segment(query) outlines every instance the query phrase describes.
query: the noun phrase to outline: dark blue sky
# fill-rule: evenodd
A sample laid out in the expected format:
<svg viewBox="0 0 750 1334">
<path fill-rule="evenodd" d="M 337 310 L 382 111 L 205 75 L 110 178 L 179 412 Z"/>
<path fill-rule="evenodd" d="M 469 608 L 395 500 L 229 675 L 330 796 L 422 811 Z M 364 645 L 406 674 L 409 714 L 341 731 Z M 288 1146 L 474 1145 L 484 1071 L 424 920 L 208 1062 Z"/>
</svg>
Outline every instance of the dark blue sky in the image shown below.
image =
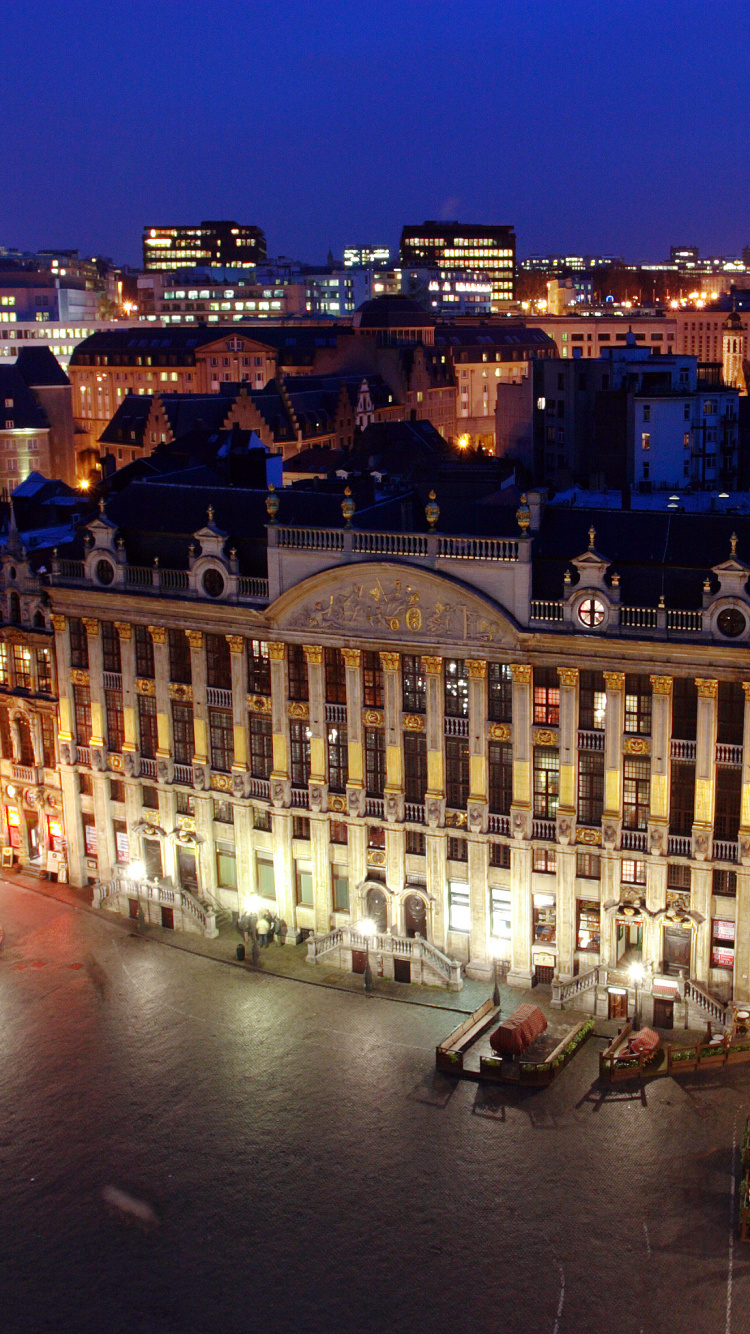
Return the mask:
<svg viewBox="0 0 750 1334">
<path fill-rule="evenodd" d="M 375 0 L 3 0 L 0 75 L 3 132 L 0 245 L 76 247 L 139 262 L 141 225 L 229 217 L 265 228 L 270 254 L 284 253 L 316 261 L 352 242 L 397 242 L 402 224 L 432 217 L 515 223 L 520 254 L 555 250 L 620 252 L 632 261 L 664 257 L 671 242 L 699 244 L 703 253 L 736 252 L 750 241 L 748 197 L 750 182 L 750 2 L 740 0 Z"/>
</svg>

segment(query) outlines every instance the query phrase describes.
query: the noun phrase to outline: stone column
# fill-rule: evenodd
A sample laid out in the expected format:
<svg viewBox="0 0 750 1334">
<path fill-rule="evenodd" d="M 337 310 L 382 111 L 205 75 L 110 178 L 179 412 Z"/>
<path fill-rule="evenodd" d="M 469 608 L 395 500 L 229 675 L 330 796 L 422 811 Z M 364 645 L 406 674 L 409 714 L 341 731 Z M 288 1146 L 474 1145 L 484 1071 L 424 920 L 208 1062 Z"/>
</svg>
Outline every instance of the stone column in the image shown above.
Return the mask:
<svg viewBox="0 0 750 1334">
<path fill-rule="evenodd" d="M 137 707 L 135 685 L 135 656 L 132 626 L 129 622 L 115 622 L 115 627 L 119 635 L 121 664 L 124 739 L 123 746 L 124 766 L 132 776 L 134 763 L 133 756 L 138 752 L 138 738 L 136 712 Z"/>
<path fill-rule="evenodd" d="M 291 790 L 290 767 L 291 761 L 288 707 L 287 703 L 288 687 L 286 663 L 286 645 L 282 642 L 268 642 L 271 676 L 271 687 L 273 746 L 273 767 L 270 778 L 270 791 L 272 804 L 278 808 L 291 806 Z M 288 921 L 291 926 L 291 917 Z"/>
<path fill-rule="evenodd" d="M 654 854 L 667 855 L 668 843 L 671 779 L 670 749 L 672 725 L 672 701 L 673 679 L 668 676 L 651 675 L 652 689 L 651 777 L 649 825 L 649 850 Z"/>
<path fill-rule="evenodd" d="M 115 863 L 114 858 L 114 841 L 111 827 L 109 793 L 109 780 L 106 772 L 92 772 L 93 808 L 97 833 L 98 874 L 101 881 L 106 881 L 112 878 Z"/>
<path fill-rule="evenodd" d="M 357 649 L 342 649 L 346 675 L 347 713 L 347 735 L 348 749 L 347 758 L 348 774 L 346 788 L 347 810 L 352 817 L 365 817 L 365 768 L 362 711 L 361 650 Z"/>
<path fill-rule="evenodd" d="M 247 660 L 244 637 L 239 635 L 226 635 L 230 650 L 231 670 L 234 747 L 234 757 L 232 767 L 232 782 L 234 794 L 238 797 L 246 794 L 246 779 L 249 755 L 247 718 L 248 712 L 248 683 Z"/>
<path fill-rule="evenodd" d="M 325 680 L 323 656 L 323 647 L 304 645 L 303 648 L 307 663 L 309 695 L 310 757 L 309 802 L 311 811 L 325 811 L 327 807 L 327 730 L 325 700 Z"/>
<path fill-rule="evenodd" d="M 532 871 L 532 847 L 527 841 L 514 841 L 511 845 L 511 920 L 512 924 L 511 967 L 508 973 L 508 981 L 511 986 L 530 988 L 533 980 L 531 947 L 533 930 L 531 875 Z M 514 737 L 516 729 L 514 724 Z"/>
<path fill-rule="evenodd" d="M 647 910 L 653 915 L 666 907 L 667 881 L 668 867 L 665 859 L 647 859 L 646 868 L 647 880 L 645 898 Z M 642 965 L 654 972 L 659 972 L 662 966 L 663 952 L 663 919 L 646 916 L 644 920 L 642 948 Z"/>
<path fill-rule="evenodd" d="M 252 837 L 252 812 L 249 806 L 236 803 L 234 809 L 235 848 L 237 879 L 238 911 L 240 915 L 247 911 L 247 901 L 254 890 L 252 864 L 253 860 Z"/>
<path fill-rule="evenodd" d="M 467 816 L 469 829 L 476 833 L 486 833 L 488 828 L 488 756 L 487 701 L 486 687 L 487 661 L 470 659 L 465 662 L 469 682 L 469 797 Z"/>
<path fill-rule="evenodd" d="M 426 677 L 426 738 L 427 760 L 427 788 L 425 799 L 427 823 L 432 830 L 443 825 L 445 810 L 444 739 L 443 658 L 435 656 L 422 656 L 422 663 Z"/>
<path fill-rule="evenodd" d="M 557 836 L 559 844 L 566 845 L 574 843 L 577 814 L 578 700 L 579 669 L 557 668 L 560 685 L 559 757 L 560 771 L 560 794 L 557 819 Z M 558 938 L 560 929 L 560 904 L 558 898 Z"/>
<path fill-rule="evenodd" d="M 310 825 L 311 852 L 315 922 L 315 932 L 319 935 L 327 934 L 332 928 L 332 887 L 329 852 L 329 821 L 323 813 L 310 813 Z"/>
<path fill-rule="evenodd" d="M 718 720 L 718 680 L 696 678 L 698 697 L 696 743 L 695 798 L 694 819 L 692 836 L 693 856 L 698 861 L 710 860 L 712 853 L 712 843 L 715 802 L 715 755 Z"/>
<path fill-rule="evenodd" d="M 155 695 L 157 714 L 157 774 L 160 782 L 172 781 L 173 771 L 171 710 L 169 688 L 169 655 L 166 629 L 162 626 L 147 626 L 153 645 L 155 684 Z"/>
<path fill-rule="evenodd" d="M 735 961 L 733 983 L 733 998 L 746 1004 L 750 1001 L 750 871 L 744 864 L 737 869 L 736 922 L 735 933 Z"/>
<path fill-rule="evenodd" d="M 750 681 L 742 683 L 745 697 L 743 727 L 741 810 L 739 834 L 739 851 L 740 861 L 743 866 L 750 867 Z"/>
<path fill-rule="evenodd" d="M 350 919 L 352 924 L 366 916 L 366 907 L 361 888 L 367 877 L 367 829 L 364 823 L 350 821 L 348 825 L 348 857 L 350 888 Z"/>
<path fill-rule="evenodd" d="M 106 717 L 103 680 L 103 655 L 99 621 L 94 618 L 83 617 L 83 624 L 86 630 L 89 667 L 89 687 L 91 707 L 91 736 L 90 745 L 93 753 L 95 749 L 103 752 L 106 746 Z M 92 752 L 92 763 L 95 759 Z M 103 766 L 103 754 L 101 760 Z"/>
<path fill-rule="evenodd" d="M 612 968 L 616 967 L 616 913 L 606 913 L 604 905 L 608 903 L 618 904 L 621 899 L 620 864 L 619 859 L 612 850 L 603 849 L 600 864 L 601 940 L 600 961 L 603 966 Z"/>
<path fill-rule="evenodd" d="M 381 652 L 380 657 L 383 671 L 384 687 L 383 696 L 384 700 L 383 719 L 385 729 L 386 783 L 384 791 L 386 818 L 390 821 L 400 821 L 404 819 L 404 769 L 401 722 L 401 699 L 400 654 L 391 652 Z"/>
<path fill-rule="evenodd" d="M 608 848 L 615 848 L 619 846 L 622 821 L 622 775 L 623 771 L 622 738 L 624 722 L 624 696 L 625 676 L 624 672 L 604 672 L 606 691 L 604 805 L 602 823 L 602 833 L 603 845 Z"/>
<path fill-rule="evenodd" d="M 468 835 L 468 875 L 471 911 L 471 933 L 469 945 L 469 962 L 466 971 L 469 976 L 486 981 L 492 974 L 493 964 L 488 947 L 489 935 L 489 894 L 488 883 L 489 861 L 489 842 L 481 837 Z"/>
<path fill-rule="evenodd" d="M 426 851 L 426 886 L 428 897 L 432 898 L 432 941 L 439 948 L 445 952 L 447 948 L 448 921 L 447 848 L 447 836 L 444 831 L 428 830 L 425 835 Z"/>
<path fill-rule="evenodd" d="M 274 875 L 277 911 L 280 917 L 287 923 L 288 935 L 294 938 L 297 932 L 297 924 L 292 846 L 292 833 L 293 827 L 291 810 L 273 810 L 272 815 Z"/>
<path fill-rule="evenodd" d="M 67 852 L 68 873 L 71 883 L 79 887 L 85 884 L 88 873 L 85 866 L 85 848 L 82 829 L 80 795 L 78 791 L 77 771 L 63 760 L 60 769 L 62 801 Z M 68 743 L 63 742 L 60 748 L 63 753 Z M 62 667 L 59 673 L 62 681 Z"/>
<path fill-rule="evenodd" d="M 533 814 L 532 791 L 532 691 L 533 669 L 529 664 L 513 664 L 511 668 L 513 677 L 512 700 L 513 732 L 513 797 L 511 809 L 511 834 L 515 839 L 531 839 Z M 512 930 L 515 938 L 515 918 Z"/>
<path fill-rule="evenodd" d="M 576 846 L 562 845 L 557 848 L 556 906 L 557 966 L 558 977 L 563 981 L 569 981 L 573 976 L 573 967 L 576 942 L 576 892 L 575 888 L 576 872 Z"/>
<path fill-rule="evenodd" d="M 195 846 L 196 864 L 198 883 L 198 896 L 204 893 L 215 901 L 217 890 L 217 872 L 213 820 L 213 799 L 210 794 L 195 796 L 195 830 L 200 840 Z"/>
<path fill-rule="evenodd" d="M 704 921 L 696 928 L 692 951 L 693 955 L 693 978 L 704 986 L 708 986 L 708 972 L 710 960 L 710 939 L 712 908 L 712 870 L 710 866 L 700 865 L 692 867 L 691 886 L 691 910 L 702 915 Z M 748 954 L 744 954 L 744 965 L 747 969 Z M 735 967 L 739 957 L 735 944 Z"/>
<path fill-rule="evenodd" d="M 75 760 L 73 745 L 74 708 L 73 693 L 71 678 L 71 659 L 69 637 L 67 631 L 67 621 L 65 616 L 53 614 L 51 618 L 55 633 L 55 655 L 57 664 L 59 724 L 60 761 L 64 764 L 69 764 Z M 8 657 L 12 661 L 12 653 Z"/>
<path fill-rule="evenodd" d="M 188 630 L 186 634 L 190 645 L 193 704 L 194 739 L 194 754 L 193 761 L 194 783 L 196 787 L 208 788 L 210 780 L 208 769 L 210 761 L 209 748 L 207 697 L 207 676 L 203 632 Z"/>
</svg>

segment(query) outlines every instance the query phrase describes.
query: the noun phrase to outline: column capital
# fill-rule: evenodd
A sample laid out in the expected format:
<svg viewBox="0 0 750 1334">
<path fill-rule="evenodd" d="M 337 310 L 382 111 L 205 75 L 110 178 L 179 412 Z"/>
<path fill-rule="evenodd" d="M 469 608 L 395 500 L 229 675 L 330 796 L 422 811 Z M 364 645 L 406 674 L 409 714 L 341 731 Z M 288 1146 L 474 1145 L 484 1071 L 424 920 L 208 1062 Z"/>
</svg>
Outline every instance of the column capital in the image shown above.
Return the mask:
<svg viewBox="0 0 750 1334">
<path fill-rule="evenodd" d="M 278 641 L 268 641 L 267 646 L 270 660 L 280 661 L 284 662 L 286 655 L 286 643 Z"/>
<path fill-rule="evenodd" d="M 185 630 L 191 649 L 200 650 L 203 646 L 203 632 L 192 630 Z"/>
<path fill-rule="evenodd" d="M 148 625 L 147 629 L 151 636 L 154 645 L 165 645 L 167 641 L 167 631 L 165 627 Z"/>
<path fill-rule="evenodd" d="M 515 685 L 531 685 L 533 677 L 533 667 L 529 664 L 511 664 L 511 671 Z"/>
<path fill-rule="evenodd" d="M 132 639 L 132 625 L 128 622 L 115 621 L 114 624 L 120 639 L 124 641 L 128 641 Z"/>
<path fill-rule="evenodd" d="M 52 624 L 55 631 L 60 633 L 64 632 L 66 625 L 66 616 L 59 614 L 52 614 L 51 619 Z"/>
<path fill-rule="evenodd" d="M 225 637 L 228 643 L 230 649 L 230 653 L 235 654 L 241 654 L 244 650 L 244 645 L 245 641 L 243 636 L 239 635 L 226 635 Z"/>
<path fill-rule="evenodd" d="M 98 619 L 85 617 L 81 619 L 88 636 L 94 637 L 99 635 L 100 631 L 100 624 Z"/>
<path fill-rule="evenodd" d="M 750 697 L 750 681 L 742 681 L 742 687 L 746 697 Z"/>
<path fill-rule="evenodd" d="M 426 674 L 439 675 L 442 673 L 442 668 L 443 660 L 441 656 L 422 656 L 421 660 L 423 668 Z"/>
<path fill-rule="evenodd" d="M 650 679 L 652 687 L 652 693 L 656 695 L 671 695 L 673 691 L 673 678 L 669 676 L 650 675 Z"/>
<path fill-rule="evenodd" d="M 579 678 L 579 670 L 576 668 L 558 667 L 557 672 L 561 686 L 573 688 L 577 686 Z"/>
<path fill-rule="evenodd" d="M 718 680 L 713 679 L 695 678 L 695 683 L 697 688 L 697 692 L 700 697 L 712 698 L 716 698 L 718 694 Z"/>
<path fill-rule="evenodd" d="M 380 652 L 380 658 L 383 669 L 387 671 L 398 671 L 400 664 L 400 654 L 392 652 Z"/>
<path fill-rule="evenodd" d="M 487 671 L 487 662 L 483 660 L 469 659 L 465 659 L 465 665 L 469 679 L 486 679 Z"/>
<path fill-rule="evenodd" d="M 320 645 L 303 645 L 303 650 L 308 666 L 313 665 L 321 665 L 323 660 L 323 647 Z"/>
<path fill-rule="evenodd" d="M 607 690 L 612 691 L 618 691 L 623 689 L 625 682 L 625 672 L 610 672 L 604 671 L 603 674 Z"/>
<path fill-rule="evenodd" d="M 355 669 L 359 668 L 361 661 L 361 650 L 354 648 L 342 648 L 340 651 L 346 668 Z"/>
</svg>

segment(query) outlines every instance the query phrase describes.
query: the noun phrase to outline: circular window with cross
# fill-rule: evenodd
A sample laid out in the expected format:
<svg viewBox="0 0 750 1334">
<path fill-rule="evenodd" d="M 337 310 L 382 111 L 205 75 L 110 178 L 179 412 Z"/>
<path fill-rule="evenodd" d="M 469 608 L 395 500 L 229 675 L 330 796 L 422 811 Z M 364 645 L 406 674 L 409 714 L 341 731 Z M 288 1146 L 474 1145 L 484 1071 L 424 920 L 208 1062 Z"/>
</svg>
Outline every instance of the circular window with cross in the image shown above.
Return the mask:
<svg viewBox="0 0 750 1334">
<path fill-rule="evenodd" d="M 604 623 L 607 614 L 605 604 L 598 598 L 592 596 L 584 598 L 578 605 L 577 613 L 580 623 L 587 629 L 596 629 Z"/>
</svg>

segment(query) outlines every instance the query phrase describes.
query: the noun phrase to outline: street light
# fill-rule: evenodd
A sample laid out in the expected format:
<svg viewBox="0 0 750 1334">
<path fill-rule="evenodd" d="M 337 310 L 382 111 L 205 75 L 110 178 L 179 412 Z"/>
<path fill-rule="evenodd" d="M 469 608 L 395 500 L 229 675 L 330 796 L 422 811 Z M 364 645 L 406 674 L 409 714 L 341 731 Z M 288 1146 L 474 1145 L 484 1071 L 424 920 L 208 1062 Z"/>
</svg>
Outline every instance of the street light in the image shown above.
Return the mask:
<svg viewBox="0 0 750 1334">
<path fill-rule="evenodd" d="M 630 972 L 634 987 L 634 999 L 633 1030 L 637 1031 L 639 1026 L 638 1021 L 638 984 L 643 982 L 644 972 L 643 964 L 635 963 L 631 965 Z"/>
<path fill-rule="evenodd" d="M 369 957 L 369 942 L 371 937 L 375 931 L 375 924 L 372 919 L 364 919 L 359 926 L 360 934 L 364 937 L 366 946 L 366 963 L 364 975 L 364 986 L 366 994 L 371 995 L 373 988 L 373 980 Z"/>
<path fill-rule="evenodd" d="M 499 980 L 498 977 L 498 964 L 501 946 L 499 940 L 490 937 L 489 950 L 493 960 L 493 967 L 494 985 L 492 997 L 492 1004 L 499 1009 L 500 1005 Z"/>
<path fill-rule="evenodd" d="M 128 870 L 128 877 L 134 881 L 142 881 L 145 876 L 145 867 L 142 861 L 137 860 L 130 863 Z"/>
</svg>

